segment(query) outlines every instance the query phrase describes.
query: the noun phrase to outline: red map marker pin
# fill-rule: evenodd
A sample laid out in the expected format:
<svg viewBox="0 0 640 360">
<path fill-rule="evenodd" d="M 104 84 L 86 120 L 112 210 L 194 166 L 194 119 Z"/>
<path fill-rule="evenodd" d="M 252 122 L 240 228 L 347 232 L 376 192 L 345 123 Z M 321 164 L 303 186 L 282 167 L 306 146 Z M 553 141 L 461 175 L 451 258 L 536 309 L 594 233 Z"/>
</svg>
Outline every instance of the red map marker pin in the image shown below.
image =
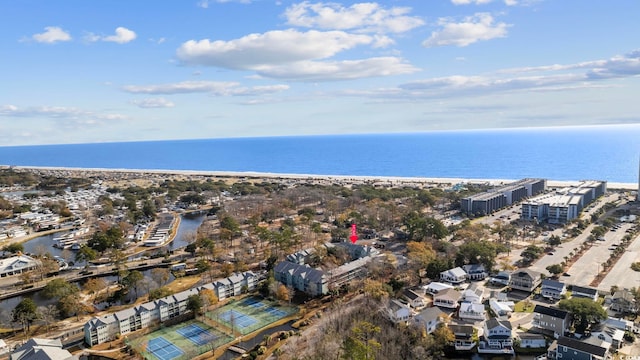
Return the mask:
<svg viewBox="0 0 640 360">
<path fill-rule="evenodd" d="M 353 244 L 355 244 L 358 239 L 356 227 L 356 224 L 352 224 L 351 227 L 351 234 L 350 239 Z"/>
</svg>

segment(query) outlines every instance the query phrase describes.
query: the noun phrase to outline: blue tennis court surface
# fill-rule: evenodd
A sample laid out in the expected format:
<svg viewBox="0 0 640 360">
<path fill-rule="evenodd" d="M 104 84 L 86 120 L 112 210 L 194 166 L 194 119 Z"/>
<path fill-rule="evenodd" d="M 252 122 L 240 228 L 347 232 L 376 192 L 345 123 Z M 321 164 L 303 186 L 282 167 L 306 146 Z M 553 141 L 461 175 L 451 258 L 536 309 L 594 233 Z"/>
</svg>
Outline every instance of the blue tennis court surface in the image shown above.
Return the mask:
<svg viewBox="0 0 640 360">
<path fill-rule="evenodd" d="M 243 304 L 253 308 L 258 309 L 266 307 L 267 305 L 260 301 L 254 298 L 247 298 L 242 301 Z"/>
<path fill-rule="evenodd" d="M 250 316 L 244 314 L 235 310 L 229 310 L 220 314 L 219 317 L 226 322 L 231 323 L 236 326 L 243 328 L 249 327 L 258 322 L 258 320 Z M 232 320 L 233 317 L 233 322 Z"/>
<path fill-rule="evenodd" d="M 205 345 L 213 341 L 218 338 L 217 336 L 204 329 L 196 324 L 191 324 L 175 331 L 195 344 L 199 346 Z"/>
<path fill-rule="evenodd" d="M 179 357 L 183 354 L 183 351 L 162 337 L 158 337 L 148 341 L 147 350 L 159 359 L 162 360 L 170 360 Z"/>
<path fill-rule="evenodd" d="M 269 307 L 264 310 L 271 315 L 272 315 L 279 318 L 285 317 L 287 314 L 286 312 L 276 309 L 272 307 Z"/>
</svg>

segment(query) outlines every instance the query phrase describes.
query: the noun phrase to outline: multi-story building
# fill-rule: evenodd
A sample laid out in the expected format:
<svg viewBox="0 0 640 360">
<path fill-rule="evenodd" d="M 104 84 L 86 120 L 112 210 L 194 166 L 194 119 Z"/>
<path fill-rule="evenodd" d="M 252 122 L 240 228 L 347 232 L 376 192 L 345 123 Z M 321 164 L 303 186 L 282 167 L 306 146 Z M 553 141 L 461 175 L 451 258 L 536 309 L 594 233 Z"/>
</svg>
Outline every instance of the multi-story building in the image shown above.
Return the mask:
<svg viewBox="0 0 640 360">
<path fill-rule="evenodd" d="M 455 338 L 454 346 L 457 351 L 470 351 L 476 346 L 476 342 L 473 339 L 474 330 L 473 326 L 467 325 L 451 325 L 447 325 L 453 334 L 454 334 Z"/>
<path fill-rule="evenodd" d="M 578 297 L 589 298 L 593 300 L 593 301 L 597 301 L 598 297 L 598 290 L 594 288 L 578 286 L 577 285 L 573 285 L 571 291 L 572 289 L 572 297 Z"/>
<path fill-rule="evenodd" d="M 551 193 L 544 194 L 530 199 L 522 203 L 522 212 L 521 217 L 523 220 L 556 223 L 565 223 L 577 217 L 584 207 L 606 192 L 606 181 L 584 181 L 576 186 L 559 189 Z"/>
<path fill-rule="evenodd" d="M 536 305 L 534 309 L 534 317 L 531 324 L 542 332 L 552 336 L 557 339 L 561 336 L 563 336 L 570 331 L 571 321 L 571 314 L 568 312 L 560 309 L 548 307 L 540 305 Z"/>
<path fill-rule="evenodd" d="M 550 346 L 547 353 L 547 358 L 551 360 L 559 359 L 560 360 L 568 359 L 577 360 L 603 360 L 608 359 L 608 352 L 610 345 L 602 341 L 598 344 L 562 336 Z"/>
<path fill-rule="evenodd" d="M 512 289 L 524 291 L 531 292 L 538 286 L 539 286 L 542 280 L 540 273 L 532 270 L 526 269 L 520 269 L 512 273 L 509 281 L 509 285 Z"/>
<path fill-rule="evenodd" d="M 158 324 L 186 313 L 187 309 L 188 298 L 192 295 L 198 295 L 202 290 L 207 289 L 212 290 L 217 293 L 221 293 L 230 294 L 222 290 L 217 292 L 217 285 L 227 283 L 223 281 L 216 281 L 216 282 L 184 291 L 150 302 L 139 305 L 132 308 L 126 309 L 107 315 L 93 318 L 84 325 L 85 341 L 89 346 L 92 346 L 113 340 L 118 334 L 122 335 Z M 247 281 L 247 279 L 256 279 L 256 275 L 250 272 L 232 275 L 234 284 L 239 279 L 244 279 L 245 282 L 242 287 L 246 286 L 248 291 L 256 289 L 257 281 Z"/>
<path fill-rule="evenodd" d="M 564 283 L 550 279 L 543 279 L 541 285 L 541 290 L 540 294 L 544 297 L 551 300 L 555 301 L 560 300 L 562 296 L 566 294 L 566 286 Z"/>
<path fill-rule="evenodd" d="M 447 270 L 440 273 L 440 280 L 446 282 L 454 284 L 458 284 L 464 282 L 467 278 L 467 274 L 461 267 L 457 267 L 452 269 Z"/>
<path fill-rule="evenodd" d="M 274 276 L 276 280 L 295 289 L 303 292 L 312 296 L 320 296 L 328 293 L 329 289 L 328 282 L 328 278 L 322 270 L 315 269 L 305 265 L 300 265 L 286 261 L 284 261 L 277 264 L 274 268 Z"/>
<path fill-rule="evenodd" d="M 542 179 L 522 179 L 522 180 L 500 187 L 490 190 L 490 191 L 470 196 L 461 200 L 461 207 L 462 211 L 468 214 L 484 215 L 489 214 L 504 207 L 511 205 L 527 197 L 534 196 L 546 190 L 546 180 Z"/>
</svg>

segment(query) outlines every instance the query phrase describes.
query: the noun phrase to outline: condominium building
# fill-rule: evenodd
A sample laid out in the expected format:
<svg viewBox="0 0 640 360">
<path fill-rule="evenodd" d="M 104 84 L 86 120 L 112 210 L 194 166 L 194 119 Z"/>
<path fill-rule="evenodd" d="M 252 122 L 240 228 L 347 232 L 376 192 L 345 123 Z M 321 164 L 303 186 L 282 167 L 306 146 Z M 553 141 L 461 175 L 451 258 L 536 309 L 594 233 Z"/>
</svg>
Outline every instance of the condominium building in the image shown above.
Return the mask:
<svg viewBox="0 0 640 360">
<path fill-rule="evenodd" d="M 606 192 L 606 181 L 585 181 L 575 186 L 559 189 L 553 192 L 541 195 L 528 200 L 522 203 L 522 212 L 521 217 L 523 220 L 556 223 L 565 223 L 579 216 L 580 212 L 591 202 L 601 196 Z"/>
<path fill-rule="evenodd" d="M 523 179 L 504 186 L 498 187 L 486 192 L 473 195 L 461 200 L 461 207 L 462 211 L 468 214 L 484 215 L 489 214 L 495 211 L 518 202 L 527 197 L 534 196 L 546 190 L 546 180 L 542 179 Z"/>
<path fill-rule="evenodd" d="M 257 283 L 257 276 L 249 271 L 241 274 L 234 274 L 228 278 L 209 284 L 177 293 L 160 299 L 100 317 L 94 317 L 84 325 L 85 341 L 90 347 L 95 345 L 113 340 L 118 334 L 122 335 L 158 324 L 186 313 L 187 309 L 188 298 L 193 295 L 198 295 L 202 290 L 207 289 L 213 290 L 216 294 L 222 294 L 227 297 L 238 295 L 245 286 L 247 291 L 255 290 Z M 231 284 L 230 291 L 228 284 Z"/>
</svg>

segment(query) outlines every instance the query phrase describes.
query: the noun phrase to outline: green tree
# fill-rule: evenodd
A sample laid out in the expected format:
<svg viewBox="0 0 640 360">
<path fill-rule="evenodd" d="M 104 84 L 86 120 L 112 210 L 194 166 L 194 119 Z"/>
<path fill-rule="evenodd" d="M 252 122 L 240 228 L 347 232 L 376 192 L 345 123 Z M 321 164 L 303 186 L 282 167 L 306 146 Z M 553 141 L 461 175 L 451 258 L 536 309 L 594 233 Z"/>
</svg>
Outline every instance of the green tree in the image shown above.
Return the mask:
<svg viewBox="0 0 640 360">
<path fill-rule="evenodd" d="M 204 304 L 202 299 L 200 296 L 196 295 L 190 295 L 187 300 L 187 309 L 197 315 L 201 314 Z"/>
<path fill-rule="evenodd" d="M 436 256 L 435 251 L 431 247 L 431 245 L 426 243 L 420 242 L 411 241 L 407 243 L 407 256 L 418 268 L 422 269 L 426 267 Z"/>
<path fill-rule="evenodd" d="M 381 344 L 374 338 L 381 331 L 380 327 L 366 321 L 361 321 L 351 329 L 351 334 L 344 339 L 342 347 L 343 353 L 342 358 L 346 360 L 362 360 L 375 359 L 375 353 L 381 348 Z"/>
<path fill-rule="evenodd" d="M 461 266 L 465 264 L 482 264 L 488 272 L 491 270 L 495 264 L 495 259 L 498 252 L 498 247 L 492 242 L 485 240 L 481 240 L 479 241 L 470 241 L 464 244 L 459 247 L 456 259 L 456 265 Z"/>
<path fill-rule="evenodd" d="M 29 331 L 31 325 L 38 317 L 37 307 L 35 303 L 32 299 L 28 298 L 24 298 L 14 309 L 12 313 L 13 321 L 21 323 L 23 327 L 27 331 Z"/>
<path fill-rule="evenodd" d="M 546 270 L 554 276 L 556 276 L 560 274 L 564 271 L 563 266 L 560 264 L 553 264 L 546 267 Z"/>
<path fill-rule="evenodd" d="M 528 262 L 531 262 L 536 259 L 542 254 L 544 249 L 535 245 L 530 245 L 522 251 L 521 255 L 524 260 Z"/>
<path fill-rule="evenodd" d="M 93 249 L 85 244 L 83 244 L 82 246 L 81 244 L 79 251 L 76 252 L 75 259 L 76 262 L 84 262 L 93 260 L 97 259 L 98 255 L 97 251 Z"/>
<path fill-rule="evenodd" d="M 79 289 L 75 284 L 67 282 L 65 279 L 60 278 L 56 278 L 48 282 L 42 290 L 41 293 L 42 296 L 48 299 L 60 299 L 69 295 L 78 293 Z"/>
<path fill-rule="evenodd" d="M 584 330 L 588 329 L 591 324 L 595 324 L 607 318 L 607 313 L 601 305 L 587 298 L 572 298 L 559 301 L 559 305 L 560 309 L 566 310 L 572 313 L 573 319 L 573 324 L 577 332 L 584 332 Z"/>
<path fill-rule="evenodd" d="M 20 243 L 13 243 L 4 247 L 4 251 L 6 251 L 14 254 L 20 252 L 20 253 L 24 252 L 24 248 L 22 244 Z"/>
<path fill-rule="evenodd" d="M 144 276 L 141 272 L 137 270 L 135 270 L 128 272 L 128 273 L 122 280 L 124 286 L 128 289 L 129 289 L 133 288 L 135 295 L 136 299 L 138 296 L 137 291 L 139 285 L 144 278 Z"/>
</svg>

